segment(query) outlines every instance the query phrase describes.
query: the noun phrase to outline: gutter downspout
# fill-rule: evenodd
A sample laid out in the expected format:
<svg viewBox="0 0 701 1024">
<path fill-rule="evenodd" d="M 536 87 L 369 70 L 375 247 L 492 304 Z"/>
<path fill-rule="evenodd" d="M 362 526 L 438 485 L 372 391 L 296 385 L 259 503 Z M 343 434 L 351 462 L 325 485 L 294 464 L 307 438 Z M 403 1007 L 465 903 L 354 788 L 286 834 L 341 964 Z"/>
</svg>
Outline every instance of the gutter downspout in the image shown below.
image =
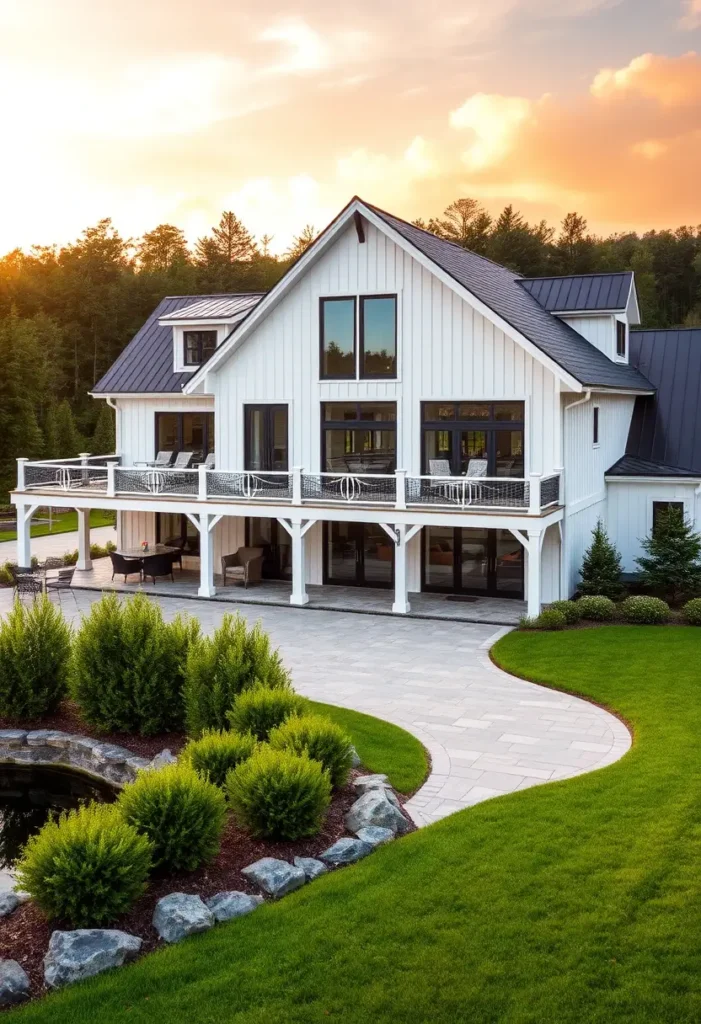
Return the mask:
<svg viewBox="0 0 701 1024">
<path fill-rule="evenodd" d="M 106 403 L 115 413 L 115 445 L 116 453 L 119 449 L 119 410 L 117 405 L 111 396 L 105 396 Z M 119 543 L 121 543 L 122 535 L 122 512 L 117 510 L 115 527 Z"/>
<path fill-rule="evenodd" d="M 567 583 L 566 560 L 567 514 L 566 493 L 564 497 L 565 509 L 563 518 L 560 523 L 560 598 L 566 600 L 569 596 Z M 586 388 L 583 397 L 572 403 L 565 406 L 565 412 L 591 401 L 592 388 Z M 565 465 L 565 449 L 566 441 L 565 420 L 563 416 L 562 464 Z M 565 491 L 569 474 L 566 466 L 565 479 Z"/>
</svg>

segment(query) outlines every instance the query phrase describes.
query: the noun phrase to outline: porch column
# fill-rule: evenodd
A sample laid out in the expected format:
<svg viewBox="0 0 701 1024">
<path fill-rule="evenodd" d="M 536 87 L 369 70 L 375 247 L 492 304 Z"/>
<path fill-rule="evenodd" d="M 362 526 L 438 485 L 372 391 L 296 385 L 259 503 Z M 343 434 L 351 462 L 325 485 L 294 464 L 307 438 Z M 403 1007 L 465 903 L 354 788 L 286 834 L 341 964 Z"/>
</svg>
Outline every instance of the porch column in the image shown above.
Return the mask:
<svg viewBox="0 0 701 1024">
<path fill-rule="evenodd" d="M 215 596 L 216 590 L 214 583 L 214 558 L 213 517 L 206 513 L 200 513 L 199 518 L 200 552 L 200 585 L 198 591 L 198 597 L 209 598 Z"/>
<path fill-rule="evenodd" d="M 527 595 L 527 614 L 529 618 L 535 618 L 540 614 L 541 608 L 541 553 L 543 533 L 539 531 L 528 530 L 528 572 Z"/>
<path fill-rule="evenodd" d="M 410 605 L 408 599 L 407 574 L 407 528 L 405 524 L 400 524 L 395 527 L 396 534 L 395 555 L 395 598 L 391 609 L 396 614 L 407 614 L 410 610 Z"/>
<path fill-rule="evenodd" d="M 304 536 L 311 523 L 307 523 L 304 527 L 301 522 L 291 521 L 290 526 L 290 531 L 292 551 L 292 592 L 290 598 L 290 604 L 300 606 L 306 605 L 309 599 L 306 590 L 305 543 Z"/>
<path fill-rule="evenodd" d="M 78 525 L 78 556 L 77 569 L 82 570 L 92 570 L 92 562 L 90 554 L 90 509 L 77 509 Z"/>
<path fill-rule="evenodd" d="M 16 504 L 17 530 L 17 539 L 16 543 L 17 561 L 18 566 L 27 568 L 31 565 L 31 521 L 30 506 L 23 504 Z"/>
</svg>

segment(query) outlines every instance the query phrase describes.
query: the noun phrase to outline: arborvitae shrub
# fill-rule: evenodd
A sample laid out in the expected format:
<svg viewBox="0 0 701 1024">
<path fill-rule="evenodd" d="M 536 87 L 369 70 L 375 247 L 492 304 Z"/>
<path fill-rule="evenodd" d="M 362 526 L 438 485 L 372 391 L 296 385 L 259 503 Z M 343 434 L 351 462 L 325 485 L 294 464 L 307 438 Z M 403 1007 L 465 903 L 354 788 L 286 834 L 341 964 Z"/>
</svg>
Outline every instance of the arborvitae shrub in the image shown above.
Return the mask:
<svg viewBox="0 0 701 1024">
<path fill-rule="evenodd" d="M 198 739 L 191 740 L 181 753 L 180 759 L 187 763 L 204 778 L 220 787 L 224 786 L 228 772 L 252 755 L 257 746 L 257 739 L 251 733 L 243 734 L 231 731 L 207 731 Z"/>
<path fill-rule="evenodd" d="M 611 621 L 615 616 L 616 608 L 612 600 L 607 597 L 599 595 L 581 597 L 577 602 L 582 618 L 586 620 L 599 621 Z"/>
<path fill-rule="evenodd" d="M 622 603 L 620 610 L 627 622 L 638 624 L 661 624 L 668 621 L 670 613 L 668 604 L 659 598 L 637 595 L 628 598 Z"/>
<path fill-rule="evenodd" d="M 286 688 L 270 689 L 261 684 L 256 684 L 252 689 L 244 691 L 235 699 L 233 708 L 226 714 L 231 728 L 241 733 L 251 732 L 258 740 L 267 740 L 271 730 L 280 725 L 293 715 L 303 715 L 309 708 L 309 701 Z"/>
<path fill-rule="evenodd" d="M 701 598 L 696 598 L 687 602 L 682 609 L 682 614 L 685 621 L 690 625 L 701 626 Z"/>
<path fill-rule="evenodd" d="M 600 519 L 592 533 L 592 543 L 585 554 L 580 572 L 581 580 L 579 586 L 580 593 L 584 595 L 604 596 L 614 599 L 619 597 L 623 589 L 621 581 L 622 567 L 620 554 L 609 539 L 603 524 Z"/>
<path fill-rule="evenodd" d="M 577 602 L 569 600 L 559 600 L 551 603 L 547 609 L 557 611 L 563 614 L 568 625 L 573 625 L 580 621 L 581 617 L 581 612 Z"/>
<path fill-rule="evenodd" d="M 71 645 L 71 631 L 61 612 L 43 595 L 27 608 L 17 599 L 7 617 L 0 622 L 0 715 L 10 720 L 29 720 L 39 718 L 56 710 L 66 693 Z"/>
<path fill-rule="evenodd" d="M 269 745 L 275 749 L 288 750 L 296 754 L 305 754 L 313 760 L 320 762 L 328 772 L 333 787 L 338 788 L 347 784 L 352 765 L 353 748 L 351 739 L 343 729 L 329 719 L 319 715 L 310 714 L 301 716 L 292 716 L 281 725 L 272 730 L 269 735 Z"/>
</svg>

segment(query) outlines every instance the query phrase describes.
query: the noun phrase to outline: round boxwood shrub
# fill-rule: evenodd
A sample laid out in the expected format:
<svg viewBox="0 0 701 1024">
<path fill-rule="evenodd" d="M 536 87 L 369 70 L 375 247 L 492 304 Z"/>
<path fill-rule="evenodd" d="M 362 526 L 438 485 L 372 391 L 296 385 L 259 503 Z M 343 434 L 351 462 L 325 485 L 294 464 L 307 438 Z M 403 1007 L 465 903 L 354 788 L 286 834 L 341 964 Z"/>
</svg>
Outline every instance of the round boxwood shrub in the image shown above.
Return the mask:
<svg viewBox="0 0 701 1024">
<path fill-rule="evenodd" d="M 636 595 L 627 598 L 621 605 L 621 612 L 627 622 L 638 624 L 661 624 L 668 621 L 670 613 L 669 607 L 665 601 L 655 597 Z"/>
<path fill-rule="evenodd" d="M 180 759 L 188 764 L 201 776 L 220 787 L 224 786 L 227 774 L 241 762 L 251 756 L 257 745 L 257 739 L 250 733 L 242 734 L 232 731 L 222 731 L 212 730 L 204 733 L 200 739 L 190 741 L 180 755 Z"/>
<path fill-rule="evenodd" d="M 46 595 L 42 596 L 27 608 L 17 599 L 8 615 L 0 623 L 0 716 L 10 720 L 31 720 L 55 711 L 66 693 L 71 643 L 71 632 L 60 610 L 53 605 Z"/>
<path fill-rule="evenodd" d="M 578 602 L 570 600 L 561 600 L 550 603 L 547 610 L 560 612 L 564 617 L 567 624 L 572 625 L 580 621 L 582 614 Z"/>
<path fill-rule="evenodd" d="M 577 602 L 582 619 L 597 621 L 610 621 L 614 618 L 616 609 L 613 601 L 605 596 L 583 596 Z"/>
<path fill-rule="evenodd" d="M 165 766 L 161 769 L 141 772 L 135 781 L 124 788 L 118 799 L 118 805 L 126 821 L 152 842 L 154 866 L 166 872 L 193 871 L 201 864 L 214 858 L 219 851 L 221 834 L 225 825 L 226 805 L 224 794 L 217 786 L 203 778 L 189 764 L 178 763 Z"/>
<path fill-rule="evenodd" d="M 310 714 L 302 716 L 293 716 L 269 733 L 269 743 L 274 749 L 291 751 L 296 754 L 305 754 L 322 765 L 328 772 L 333 787 L 338 788 L 347 784 L 353 760 L 353 748 L 351 739 L 340 726 L 323 716 Z"/>
<path fill-rule="evenodd" d="M 255 837 L 290 841 L 318 834 L 332 795 L 329 775 L 319 762 L 287 750 L 278 750 L 263 744 L 249 759 L 239 764 L 227 777 L 227 790 L 231 807 L 237 820 Z"/>
<path fill-rule="evenodd" d="M 28 893 L 48 918 L 64 921 L 77 928 L 107 925 L 128 911 L 144 890 L 152 861 L 152 847 L 148 839 L 125 821 L 117 806 L 93 803 L 50 820 L 26 844 L 17 871 L 18 885 Z"/>
<path fill-rule="evenodd" d="M 690 625 L 701 626 L 701 598 L 694 598 L 686 603 L 683 607 L 682 614 L 685 621 Z"/>
<path fill-rule="evenodd" d="M 271 730 L 285 722 L 291 715 L 303 715 L 309 708 L 309 702 L 288 688 L 279 688 L 271 689 L 260 683 L 236 696 L 232 709 L 226 715 L 232 729 L 241 733 L 251 732 L 258 740 L 267 740 Z"/>
</svg>

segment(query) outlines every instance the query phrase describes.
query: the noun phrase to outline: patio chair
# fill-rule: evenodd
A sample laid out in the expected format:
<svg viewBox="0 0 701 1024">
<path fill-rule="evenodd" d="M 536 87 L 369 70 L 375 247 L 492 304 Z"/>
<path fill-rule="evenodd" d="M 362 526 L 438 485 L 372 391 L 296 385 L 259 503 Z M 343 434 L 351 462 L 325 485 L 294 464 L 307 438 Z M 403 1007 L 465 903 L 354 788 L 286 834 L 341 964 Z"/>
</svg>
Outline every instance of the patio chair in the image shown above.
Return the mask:
<svg viewBox="0 0 701 1024">
<path fill-rule="evenodd" d="M 15 582 L 14 591 L 16 596 L 21 600 L 24 595 L 31 595 L 33 599 L 43 592 L 44 586 L 43 577 L 30 570 L 28 573 L 17 572 L 15 576 Z"/>
<path fill-rule="evenodd" d="M 138 558 L 128 558 L 115 552 L 110 552 L 109 555 L 113 570 L 111 579 L 114 580 L 115 574 L 124 575 L 124 582 L 127 583 L 127 576 L 138 573 L 141 579 L 141 574 L 142 560 Z"/>
<path fill-rule="evenodd" d="M 65 560 L 61 557 L 48 556 L 43 563 L 40 563 L 41 568 L 45 571 L 50 570 L 62 569 L 65 565 Z"/>
<path fill-rule="evenodd" d="M 208 453 L 204 460 L 203 464 L 206 470 L 215 470 L 215 454 L 213 451 Z"/>
<path fill-rule="evenodd" d="M 433 476 L 444 477 L 442 476 L 450 477 L 452 474 L 449 460 L 445 459 L 431 459 L 429 462 L 429 475 Z"/>
<path fill-rule="evenodd" d="M 166 468 L 170 466 L 173 456 L 173 451 L 159 451 L 155 460 L 149 460 L 135 461 L 133 466 L 145 466 L 155 468 Z"/>
<path fill-rule="evenodd" d="M 262 568 L 264 552 L 263 547 L 240 547 L 236 552 L 222 557 L 222 570 L 223 584 L 226 585 L 228 578 L 237 581 L 243 581 L 245 590 L 250 582 L 260 582 L 262 575 Z"/>
<path fill-rule="evenodd" d="M 473 458 L 468 461 L 466 474 L 466 478 L 471 480 L 486 477 L 488 468 L 488 460 L 480 458 Z M 482 494 L 482 485 L 470 483 L 466 485 L 467 489 L 466 499 L 466 503 L 471 504 L 478 497 Z M 487 497 L 490 491 L 493 493 L 493 489 L 487 485 Z"/>
<path fill-rule="evenodd" d="M 169 576 L 174 583 L 173 568 L 173 554 L 166 553 L 153 555 L 143 558 L 142 571 L 144 580 L 151 578 L 155 586 L 157 577 Z"/>
<path fill-rule="evenodd" d="M 177 564 L 182 571 L 183 546 L 181 537 L 174 537 L 165 540 L 164 542 L 165 546 L 177 549 L 173 552 L 169 554 L 173 565 Z"/>
<path fill-rule="evenodd" d="M 61 594 L 68 591 L 73 597 L 77 605 L 77 598 L 72 587 L 72 582 L 76 567 L 72 566 L 59 569 L 57 577 L 46 580 L 46 592 L 49 597 L 55 592 L 58 596 L 60 605 L 61 602 Z"/>
<path fill-rule="evenodd" d="M 180 451 L 177 455 L 173 464 L 173 468 L 178 469 L 189 469 L 194 459 L 195 453 L 191 451 Z"/>
</svg>

